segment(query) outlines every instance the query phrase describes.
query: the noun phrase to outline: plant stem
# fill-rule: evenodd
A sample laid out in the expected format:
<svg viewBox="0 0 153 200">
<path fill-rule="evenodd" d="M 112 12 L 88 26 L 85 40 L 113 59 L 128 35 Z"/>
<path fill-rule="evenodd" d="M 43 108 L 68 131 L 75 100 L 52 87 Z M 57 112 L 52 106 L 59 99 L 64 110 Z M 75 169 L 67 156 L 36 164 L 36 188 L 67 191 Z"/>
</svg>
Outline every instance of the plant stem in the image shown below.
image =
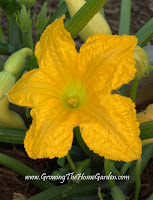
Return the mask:
<svg viewBox="0 0 153 200">
<path fill-rule="evenodd" d="M 141 181 L 140 176 L 141 162 L 141 158 L 137 160 L 136 167 L 136 188 L 135 193 L 134 200 L 138 200 L 140 189 Z"/>
<path fill-rule="evenodd" d="M 70 154 L 68 153 L 66 157 L 68 162 L 70 166 L 75 173 L 76 169 L 76 168 L 74 163 L 71 158 Z"/>
<path fill-rule="evenodd" d="M 22 33 L 24 42 L 25 42 L 26 47 L 27 47 L 33 50 L 33 45 L 32 34 L 31 36 L 32 32 L 28 31 L 28 33 L 24 32 Z M 27 40 L 27 38 L 28 38 L 28 39 Z"/>
<path fill-rule="evenodd" d="M 127 171 L 131 164 L 131 162 L 126 162 L 122 167 L 120 172 L 121 172 L 122 175 L 124 175 Z"/>
<path fill-rule="evenodd" d="M 121 3 L 120 15 L 119 30 L 119 35 L 123 35 L 125 34 L 129 35 L 130 31 L 130 27 L 131 15 L 131 0 L 122 0 Z M 126 84 L 122 86 L 120 90 L 121 94 L 121 95 L 126 96 L 127 89 L 127 85 Z"/>
<path fill-rule="evenodd" d="M 31 27 L 28 31 L 27 36 L 28 34 L 28 38 L 29 44 L 31 49 L 34 50 L 33 45 L 33 41 L 32 30 Z"/>
<path fill-rule="evenodd" d="M 92 18 L 104 5 L 108 0 L 88 0 L 84 5 L 71 19 L 65 26 L 66 30 L 71 33 L 72 38 L 75 38 L 77 35 L 86 25 Z"/>
<path fill-rule="evenodd" d="M 23 176 L 29 176 L 27 175 L 35 176 L 39 176 L 39 174 L 32 169 L 27 166 L 24 164 L 15 159 L 8 156 L 2 153 L 0 153 L 0 164 L 5 166 L 8 167 L 8 168 L 13 170 Z M 32 182 L 32 183 L 42 190 L 45 190 L 55 186 L 54 184 L 48 181 L 38 180 L 34 180 L 30 182 Z"/>
<path fill-rule="evenodd" d="M 153 143 L 153 138 L 149 138 L 151 139 L 142 140 L 142 146 Z"/>
<path fill-rule="evenodd" d="M 3 30 L 1 24 L 1 10 L 0 13 L 0 42 L 2 43 L 6 43 L 6 41 L 4 37 Z"/>
<path fill-rule="evenodd" d="M 80 132 L 80 128 L 79 127 L 75 127 L 74 130 L 75 136 L 78 142 L 78 143 L 84 152 L 86 154 L 90 157 L 92 157 L 92 153 L 87 146 L 83 140 Z"/>
<path fill-rule="evenodd" d="M 6 44 L 0 43 L 0 54 L 3 55 L 11 55 L 13 51 L 12 47 L 10 45 Z"/>
<path fill-rule="evenodd" d="M 101 187 L 98 187 L 98 194 L 99 200 L 103 200 L 101 193 Z"/>
<path fill-rule="evenodd" d="M 86 160 L 82 161 L 82 162 L 78 168 L 76 169 L 75 173 L 76 175 L 84 172 L 84 170 L 90 166 L 91 164 L 91 158 L 87 158 Z"/>
<path fill-rule="evenodd" d="M 109 176 L 112 172 L 111 171 L 110 164 L 108 159 L 104 159 L 104 167 L 106 176 Z M 108 178 L 108 182 L 111 188 L 112 189 L 115 185 L 116 187 L 116 185 L 114 180 L 109 180 Z"/>
<path fill-rule="evenodd" d="M 130 29 L 131 13 L 131 0 L 122 0 L 121 3 L 120 17 L 119 30 L 119 35 L 127 34 L 128 36 L 130 33 Z"/>
<path fill-rule="evenodd" d="M 15 17 L 11 15 L 7 15 L 8 27 L 8 43 L 11 47 L 12 45 L 13 51 L 14 52 L 22 48 L 23 48 L 22 39 L 22 35 L 21 31 L 19 27 L 16 23 Z"/>
<path fill-rule="evenodd" d="M 120 173 L 115 166 L 115 161 L 114 160 L 110 160 L 109 162 L 111 171 L 112 171 L 114 175 L 118 176 L 122 175 Z"/>
<path fill-rule="evenodd" d="M 131 92 L 130 96 L 133 101 L 134 103 L 136 99 L 136 97 L 137 89 L 139 81 L 140 80 L 135 80 L 134 78 L 132 85 Z"/>
<path fill-rule="evenodd" d="M 0 126 L 0 142 L 2 142 L 14 144 L 23 144 L 23 141 L 25 137 L 27 129 L 23 129 L 13 128 Z"/>
<path fill-rule="evenodd" d="M 26 32 L 24 32 L 22 33 L 24 42 L 26 46 L 26 47 L 30 48 L 30 47 L 29 43 L 27 39 L 27 35 Z"/>
</svg>

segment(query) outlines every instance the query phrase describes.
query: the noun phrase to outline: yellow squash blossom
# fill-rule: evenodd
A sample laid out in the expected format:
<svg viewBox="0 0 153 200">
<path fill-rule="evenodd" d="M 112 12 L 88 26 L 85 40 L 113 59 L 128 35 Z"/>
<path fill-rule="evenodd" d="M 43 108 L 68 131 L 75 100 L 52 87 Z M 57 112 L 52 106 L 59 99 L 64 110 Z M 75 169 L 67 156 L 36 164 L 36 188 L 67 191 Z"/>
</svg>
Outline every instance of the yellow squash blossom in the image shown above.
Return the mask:
<svg viewBox="0 0 153 200">
<path fill-rule="evenodd" d="M 129 98 L 114 94 L 110 92 L 133 79 L 136 71 L 135 67 L 135 62 L 133 56 L 134 49 L 137 43 L 137 39 L 133 36 L 123 36 L 99 34 L 90 37 L 81 48 L 79 54 L 75 48 L 75 44 L 69 32 L 64 29 L 63 20 L 63 16 L 47 27 L 36 46 L 35 53 L 37 57 L 39 65 L 39 69 L 35 69 L 25 74 L 18 82 L 8 94 L 10 101 L 21 106 L 32 107 L 31 114 L 33 120 L 32 124 L 26 135 L 24 142 L 25 148 L 29 156 L 34 159 L 39 158 L 50 158 L 66 156 L 72 145 L 73 135 L 73 127 L 80 126 L 82 137 L 89 148 L 100 155 L 108 159 L 130 161 L 140 158 L 141 154 L 141 141 L 139 137 L 140 132 L 139 128 L 139 124 L 136 119 L 135 105 Z"/>
</svg>

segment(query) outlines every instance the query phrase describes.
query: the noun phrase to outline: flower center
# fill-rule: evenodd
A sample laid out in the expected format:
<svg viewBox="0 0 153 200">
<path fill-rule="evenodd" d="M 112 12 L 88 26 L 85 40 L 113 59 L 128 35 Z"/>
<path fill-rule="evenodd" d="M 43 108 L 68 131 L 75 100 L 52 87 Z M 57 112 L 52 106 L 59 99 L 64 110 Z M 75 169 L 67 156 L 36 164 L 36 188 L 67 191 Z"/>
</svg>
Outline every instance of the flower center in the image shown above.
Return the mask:
<svg viewBox="0 0 153 200">
<path fill-rule="evenodd" d="M 70 97 L 72 98 L 69 98 L 67 102 L 68 102 L 68 105 L 72 108 L 77 108 L 79 104 L 79 102 L 78 98 L 74 97 Z"/>
<path fill-rule="evenodd" d="M 77 110 L 84 106 L 84 105 L 86 102 L 88 97 L 87 94 L 86 88 L 80 80 L 68 80 L 66 84 L 64 84 L 64 86 L 62 90 L 61 89 L 61 93 L 60 97 L 61 103 L 66 109 L 71 110 Z"/>
</svg>

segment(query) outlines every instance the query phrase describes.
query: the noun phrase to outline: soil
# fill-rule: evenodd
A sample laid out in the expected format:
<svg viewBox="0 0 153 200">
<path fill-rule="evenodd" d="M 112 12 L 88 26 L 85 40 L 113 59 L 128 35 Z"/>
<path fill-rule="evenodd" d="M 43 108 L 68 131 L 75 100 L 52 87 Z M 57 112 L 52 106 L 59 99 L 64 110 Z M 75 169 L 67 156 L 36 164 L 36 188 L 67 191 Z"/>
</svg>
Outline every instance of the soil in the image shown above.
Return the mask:
<svg viewBox="0 0 153 200">
<path fill-rule="evenodd" d="M 10 200 L 14 199 L 23 200 L 41 192 L 41 190 L 34 186 L 29 182 L 24 180 L 24 178 L 17 173 L 1 165 L 0 166 L 0 200 Z M 57 169 L 56 159 L 51 160 L 47 159 L 39 160 L 33 160 L 28 157 L 22 145 L 14 145 L 10 144 L 0 143 L 0 152 L 10 156 L 20 161 L 28 166 L 32 168 L 39 173 L 48 172 L 53 171 Z M 132 3 L 131 26 L 131 34 L 135 34 L 141 27 L 153 17 L 153 0 L 145 0 L 141 1 L 133 0 Z M 112 30 L 113 34 L 117 34 L 118 30 L 119 22 L 120 0 L 109 0 L 105 7 L 105 15 L 108 22 Z M 153 158 L 152 158 L 146 168 L 141 178 L 141 190 L 139 200 L 146 200 L 153 191 Z M 48 0 L 48 14 L 51 10 L 52 15 L 54 13 L 57 7 L 59 0 Z M 31 123 L 31 119 L 26 120 L 24 109 L 19 109 L 13 106 L 13 110 L 18 110 L 21 115 L 26 121 L 27 127 Z M 7 36 L 7 24 L 5 15 L 2 12 L 2 26 L 4 30 L 6 38 Z M 40 0 L 31 8 L 38 13 L 44 1 Z M 129 195 L 129 199 L 133 199 L 133 195 L 134 185 Z M 153 103 L 153 98 L 148 100 L 145 106 L 149 103 Z M 81 43 L 81 40 L 77 39 L 78 47 Z M 153 43 L 153 39 L 147 44 L 149 45 Z M 144 103 L 142 106 L 144 107 Z"/>
</svg>

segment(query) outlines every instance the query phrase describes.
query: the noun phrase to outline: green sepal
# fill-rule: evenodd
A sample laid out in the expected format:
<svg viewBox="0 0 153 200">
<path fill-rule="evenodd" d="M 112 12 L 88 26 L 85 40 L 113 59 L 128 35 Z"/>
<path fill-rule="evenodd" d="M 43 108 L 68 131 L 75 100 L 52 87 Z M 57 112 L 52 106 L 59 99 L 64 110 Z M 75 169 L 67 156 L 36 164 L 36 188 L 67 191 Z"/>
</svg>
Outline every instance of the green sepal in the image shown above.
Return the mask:
<svg viewBox="0 0 153 200">
<path fill-rule="evenodd" d="M 45 2 L 42 7 L 42 8 L 37 17 L 36 24 L 34 19 L 34 26 L 38 35 L 37 41 L 38 40 L 40 39 L 40 36 L 46 27 L 50 18 L 51 13 L 50 12 L 48 18 L 47 15 L 47 2 Z"/>
<path fill-rule="evenodd" d="M 22 4 L 26 6 L 27 7 L 29 7 L 35 4 L 36 0 L 17 0 L 17 1 L 21 7 L 22 5 Z"/>
<path fill-rule="evenodd" d="M 16 22 L 20 28 L 22 32 L 29 32 L 27 31 L 31 28 L 32 22 L 32 21 L 30 17 L 30 10 L 29 8 L 27 9 L 22 3 L 22 6 L 20 12 L 17 13 L 16 18 Z"/>
</svg>

